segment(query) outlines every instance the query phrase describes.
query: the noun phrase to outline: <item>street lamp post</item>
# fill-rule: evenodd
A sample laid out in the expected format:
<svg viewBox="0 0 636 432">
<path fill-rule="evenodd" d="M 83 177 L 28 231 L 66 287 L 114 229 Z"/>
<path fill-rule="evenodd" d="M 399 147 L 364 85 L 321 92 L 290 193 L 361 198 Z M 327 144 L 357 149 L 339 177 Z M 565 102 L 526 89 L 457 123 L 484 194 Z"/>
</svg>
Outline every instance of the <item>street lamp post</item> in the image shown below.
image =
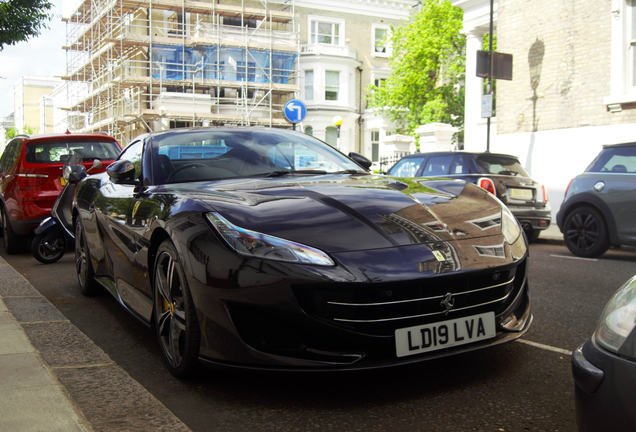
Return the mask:
<svg viewBox="0 0 636 432">
<path fill-rule="evenodd" d="M 343 122 L 343 118 L 340 116 L 334 116 L 333 120 L 333 124 L 336 126 L 337 130 L 337 142 L 336 146 L 339 151 L 340 149 L 340 132 L 341 126 Z"/>
</svg>

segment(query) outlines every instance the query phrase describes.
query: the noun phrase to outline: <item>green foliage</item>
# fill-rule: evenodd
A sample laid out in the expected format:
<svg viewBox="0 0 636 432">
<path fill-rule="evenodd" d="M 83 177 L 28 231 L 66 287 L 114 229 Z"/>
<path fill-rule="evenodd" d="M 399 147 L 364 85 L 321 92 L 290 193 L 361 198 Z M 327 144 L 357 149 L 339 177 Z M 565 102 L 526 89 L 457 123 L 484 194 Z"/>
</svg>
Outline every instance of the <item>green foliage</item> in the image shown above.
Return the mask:
<svg viewBox="0 0 636 432">
<path fill-rule="evenodd" d="M 39 35 L 42 29 L 47 27 L 46 22 L 51 20 L 52 16 L 47 13 L 52 9 L 53 4 L 47 0 L 2 0 L 0 3 L 0 51 L 7 45 L 12 45 Z"/>
<path fill-rule="evenodd" d="M 461 8 L 452 6 L 449 0 L 423 0 L 420 10 L 408 24 L 392 29 L 392 37 L 393 50 L 390 60 L 391 74 L 385 83 L 379 87 L 371 85 L 367 88 L 369 107 L 382 110 L 407 133 L 412 134 L 419 126 L 433 122 L 448 123 L 463 129 L 464 117 L 464 90 L 461 84 L 465 75 L 465 37 L 459 33 L 462 28 L 463 12 Z"/>
<path fill-rule="evenodd" d="M 15 126 L 7 130 L 6 129 L 5 136 L 8 141 L 9 140 L 13 139 L 16 135 L 23 134 L 32 135 L 37 132 L 34 128 L 28 125 L 25 125 L 21 133 Z"/>
</svg>

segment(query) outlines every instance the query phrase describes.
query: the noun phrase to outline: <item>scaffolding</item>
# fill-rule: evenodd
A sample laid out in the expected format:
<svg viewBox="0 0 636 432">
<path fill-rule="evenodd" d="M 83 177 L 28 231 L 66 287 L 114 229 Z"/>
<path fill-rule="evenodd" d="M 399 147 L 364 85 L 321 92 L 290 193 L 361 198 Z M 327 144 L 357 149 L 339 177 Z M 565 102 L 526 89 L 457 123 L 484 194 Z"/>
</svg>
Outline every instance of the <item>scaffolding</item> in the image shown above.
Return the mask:
<svg viewBox="0 0 636 432">
<path fill-rule="evenodd" d="M 300 47 L 293 0 L 235 0 L 84 0 L 67 20 L 66 69 L 68 110 L 67 117 L 68 129 L 78 132 L 103 131 L 115 137 L 124 145 L 141 133 L 181 127 L 227 124 L 290 127 L 283 117 L 283 107 L 299 90 L 298 64 Z"/>
</svg>

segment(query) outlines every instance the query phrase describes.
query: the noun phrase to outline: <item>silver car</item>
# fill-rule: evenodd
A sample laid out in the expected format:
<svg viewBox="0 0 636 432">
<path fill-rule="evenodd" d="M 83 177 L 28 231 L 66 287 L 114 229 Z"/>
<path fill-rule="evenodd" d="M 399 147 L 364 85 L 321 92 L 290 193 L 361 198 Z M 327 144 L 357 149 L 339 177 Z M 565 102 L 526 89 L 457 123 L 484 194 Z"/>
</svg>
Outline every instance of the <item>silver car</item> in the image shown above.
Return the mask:
<svg viewBox="0 0 636 432">
<path fill-rule="evenodd" d="M 564 201 L 557 215 L 557 223 L 564 236 L 565 243 L 573 254 L 583 257 L 596 257 L 601 255 L 611 246 L 636 246 L 636 219 L 634 215 L 636 211 L 636 143 L 605 145 L 599 154 L 584 172 L 573 179 L 567 189 Z"/>
</svg>

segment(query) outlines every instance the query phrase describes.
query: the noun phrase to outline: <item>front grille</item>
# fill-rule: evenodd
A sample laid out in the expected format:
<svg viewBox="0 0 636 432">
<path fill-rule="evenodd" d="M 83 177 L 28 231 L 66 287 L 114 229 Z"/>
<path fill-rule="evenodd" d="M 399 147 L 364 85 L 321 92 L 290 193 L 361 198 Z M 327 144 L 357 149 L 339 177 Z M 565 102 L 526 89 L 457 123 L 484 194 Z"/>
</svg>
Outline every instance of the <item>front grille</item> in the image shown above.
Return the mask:
<svg viewBox="0 0 636 432">
<path fill-rule="evenodd" d="M 314 286 L 295 286 L 294 292 L 301 306 L 306 313 L 313 317 L 350 330 L 371 335 L 392 335 L 396 329 L 446 320 L 493 311 L 497 314 L 505 310 L 522 287 L 525 277 L 525 260 L 512 266 L 455 275 L 443 275 L 416 280 L 389 283 L 357 284 L 334 284 Z"/>
</svg>

